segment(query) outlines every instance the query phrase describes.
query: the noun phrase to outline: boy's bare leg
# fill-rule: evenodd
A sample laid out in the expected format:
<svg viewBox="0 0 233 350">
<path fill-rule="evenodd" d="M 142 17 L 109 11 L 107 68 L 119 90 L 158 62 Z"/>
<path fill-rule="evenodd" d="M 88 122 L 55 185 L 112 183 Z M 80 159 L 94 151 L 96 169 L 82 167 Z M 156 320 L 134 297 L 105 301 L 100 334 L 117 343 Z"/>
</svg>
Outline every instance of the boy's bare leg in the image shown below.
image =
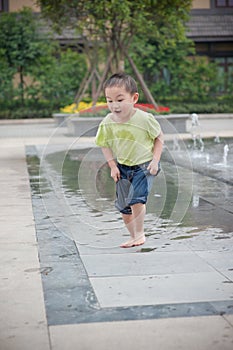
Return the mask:
<svg viewBox="0 0 233 350">
<path fill-rule="evenodd" d="M 137 203 L 132 206 L 132 212 L 134 217 L 135 225 L 134 244 L 135 245 L 140 245 L 145 243 L 144 223 L 144 222 L 146 211 L 146 205 L 141 203 Z"/>
<path fill-rule="evenodd" d="M 125 247 L 129 245 L 132 246 L 131 244 L 134 239 L 135 225 L 135 221 L 133 215 L 134 214 L 122 214 L 123 222 L 124 220 L 125 225 L 129 232 L 131 237 L 131 239 L 121 245 L 121 247 Z"/>
<path fill-rule="evenodd" d="M 131 207 L 132 211 L 131 215 L 122 214 L 123 219 L 125 224 L 127 228 L 130 233 L 131 239 L 128 241 L 122 244 L 121 247 L 127 248 L 144 244 L 145 243 L 144 224 L 144 220 L 145 216 L 146 208 L 145 204 L 140 203 L 136 203 L 138 204 L 135 204 Z"/>
</svg>

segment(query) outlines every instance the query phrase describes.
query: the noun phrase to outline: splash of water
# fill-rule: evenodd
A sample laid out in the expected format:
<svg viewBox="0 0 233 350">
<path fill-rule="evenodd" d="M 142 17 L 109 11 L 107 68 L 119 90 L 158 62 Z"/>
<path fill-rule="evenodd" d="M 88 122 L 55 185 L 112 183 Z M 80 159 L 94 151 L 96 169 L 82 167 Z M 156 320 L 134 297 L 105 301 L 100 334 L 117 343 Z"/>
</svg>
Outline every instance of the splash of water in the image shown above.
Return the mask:
<svg viewBox="0 0 233 350">
<path fill-rule="evenodd" d="M 226 167 L 227 164 L 227 160 L 229 149 L 229 147 L 227 143 L 224 147 L 223 154 L 223 162 Z"/>
<path fill-rule="evenodd" d="M 193 149 L 196 150 L 200 150 L 200 152 L 203 152 L 204 150 L 204 142 L 201 137 L 200 135 L 193 135 L 192 140 L 193 138 Z"/>
<path fill-rule="evenodd" d="M 200 126 L 199 117 L 196 113 L 193 113 L 191 114 L 192 126 Z"/>
<path fill-rule="evenodd" d="M 221 141 L 220 142 L 220 138 L 216 133 L 216 135 L 214 139 L 215 144 L 216 143 L 220 143 Z"/>
<path fill-rule="evenodd" d="M 177 138 L 178 137 L 174 137 L 173 142 L 173 150 L 176 151 L 174 150 L 180 151 L 181 148 L 180 147 L 179 142 Z"/>
</svg>

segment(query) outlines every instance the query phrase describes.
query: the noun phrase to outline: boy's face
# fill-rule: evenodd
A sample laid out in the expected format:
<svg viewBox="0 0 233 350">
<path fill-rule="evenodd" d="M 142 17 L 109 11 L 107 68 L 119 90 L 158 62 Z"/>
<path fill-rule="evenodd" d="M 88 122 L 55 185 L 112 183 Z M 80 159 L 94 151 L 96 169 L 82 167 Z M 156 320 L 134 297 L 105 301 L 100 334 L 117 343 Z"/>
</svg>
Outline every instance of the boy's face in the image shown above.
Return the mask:
<svg viewBox="0 0 233 350">
<path fill-rule="evenodd" d="M 126 120 L 130 118 L 134 113 L 134 105 L 138 100 L 139 95 L 138 93 L 130 94 L 130 93 L 126 91 L 124 87 L 114 86 L 116 87 L 110 87 L 106 88 L 105 92 L 107 103 L 109 109 L 118 120 Z"/>
</svg>

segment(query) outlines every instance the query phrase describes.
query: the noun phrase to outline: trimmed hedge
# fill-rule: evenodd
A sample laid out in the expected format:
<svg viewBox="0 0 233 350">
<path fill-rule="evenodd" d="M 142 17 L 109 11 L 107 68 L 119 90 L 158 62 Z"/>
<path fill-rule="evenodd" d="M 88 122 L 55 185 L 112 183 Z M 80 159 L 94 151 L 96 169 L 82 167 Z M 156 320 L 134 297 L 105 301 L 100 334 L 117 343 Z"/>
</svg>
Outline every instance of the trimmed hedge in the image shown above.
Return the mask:
<svg viewBox="0 0 233 350">
<path fill-rule="evenodd" d="M 45 109 L 34 110 L 25 108 L 20 108 L 22 109 L 12 110 L 1 110 L 0 113 L 0 119 L 20 119 L 39 118 L 48 118 L 52 117 L 53 110 Z"/>
<path fill-rule="evenodd" d="M 225 104 L 219 103 L 208 103 L 204 104 L 185 103 L 181 104 L 174 104 L 170 105 L 171 113 L 190 113 L 194 112 L 199 113 L 205 113 L 209 114 L 220 113 L 233 113 L 233 104 L 228 103 L 230 104 L 224 103 Z"/>
</svg>

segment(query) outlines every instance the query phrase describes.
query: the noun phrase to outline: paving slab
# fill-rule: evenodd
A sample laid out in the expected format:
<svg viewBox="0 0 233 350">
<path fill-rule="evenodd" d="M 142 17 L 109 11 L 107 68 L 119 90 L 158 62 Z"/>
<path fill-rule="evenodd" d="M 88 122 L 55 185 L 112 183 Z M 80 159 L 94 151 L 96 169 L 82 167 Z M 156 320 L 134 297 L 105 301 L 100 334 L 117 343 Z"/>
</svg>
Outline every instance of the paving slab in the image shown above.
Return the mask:
<svg viewBox="0 0 233 350">
<path fill-rule="evenodd" d="M 225 319 L 227 320 L 229 324 L 233 327 L 233 315 L 225 315 L 224 318 Z"/>
<path fill-rule="evenodd" d="M 181 273 L 177 275 L 169 274 L 145 276 L 146 275 L 138 276 L 116 277 L 90 278 L 90 280 L 101 306 L 104 307 L 113 307 L 139 305 L 146 305 L 169 304 L 191 302 L 211 301 L 220 300 L 233 300 L 233 283 L 226 283 L 226 278 L 220 274 L 215 272 L 203 272 L 195 273 Z"/>
<path fill-rule="evenodd" d="M 1 168 L 1 173 L 0 184 L 2 197 L 0 207 L 1 211 L 0 226 L 0 307 L 0 321 L 1 325 L 0 334 L 0 344 L 1 349 L 8 350 L 16 349 L 23 350 L 35 349 L 42 350 L 49 350 L 49 341 L 46 321 L 41 279 L 40 269 L 36 239 L 34 221 L 31 204 L 29 180 L 26 167 L 24 146 L 18 145 L 17 147 L 13 146 L 1 153 L 0 162 Z M 3 175 L 3 168 L 5 172 L 5 178 Z M 5 199 L 10 199 L 6 203 Z"/>
<path fill-rule="evenodd" d="M 137 254 L 129 252 L 128 254 L 117 254 L 113 255 L 109 254 L 99 255 L 81 255 L 82 260 L 89 276 L 90 277 L 96 277 L 131 276 L 143 276 L 154 274 L 158 275 L 163 274 L 172 274 L 187 273 L 191 271 L 194 273 L 203 272 L 213 272 L 214 270 L 204 261 L 198 255 L 191 251 L 186 252 L 182 251 L 176 252 L 161 252 L 156 251 L 145 254 Z"/>
<path fill-rule="evenodd" d="M 211 266 L 217 270 L 221 270 L 220 271 L 224 270 L 233 271 L 233 256 L 232 251 L 218 252 L 220 251 L 204 251 L 206 252 L 201 251 L 201 252 L 196 253 Z"/>
<path fill-rule="evenodd" d="M 150 350 L 158 349 L 171 350 L 221 350 L 232 350 L 233 340 L 233 335 L 232 328 L 227 321 L 217 315 L 212 317 L 188 318 L 153 320 L 106 323 L 98 324 L 99 323 L 91 324 L 64 326 L 58 326 L 50 327 L 50 331 L 52 348 L 59 350 L 71 350 L 79 348 L 83 350 L 106 350 L 110 348 L 113 350 L 121 349 L 126 350 L 145 349 Z"/>
<path fill-rule="evenodd" d="M 15 223 L 12 223 L 5 225 L 6 220 L 0 220 L 0 226 L 4 227 L 1 234 L 1 242 L 0 244 L 11 243 L 16 245 L 19 243 L 27 244 L 28 243 L 36 243 L 36 238 L 32 234 L 32 228 L 31 230 L 32 225 L 28 224 L 28 221 L 22 220 L 25 226 L 24 228 L 20 227 L 19 222 Z"/>
</svg>

